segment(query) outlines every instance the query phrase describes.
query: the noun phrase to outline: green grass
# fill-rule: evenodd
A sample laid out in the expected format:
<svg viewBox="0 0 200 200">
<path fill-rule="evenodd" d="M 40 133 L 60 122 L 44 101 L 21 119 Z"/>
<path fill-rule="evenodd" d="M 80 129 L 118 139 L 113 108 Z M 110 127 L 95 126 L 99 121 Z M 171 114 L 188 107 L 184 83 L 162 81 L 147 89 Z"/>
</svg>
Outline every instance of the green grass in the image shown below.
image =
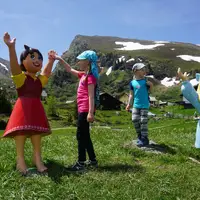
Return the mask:
<svg viewBox="0 0 200 200">
<path fill-rule="evenodd" d="M 196 122 L 177 119 L 167 119 L 156 122 L 150 120 L 149 127 L 149 137 L 165 148 L 165 154 L 156 154 L 139 150 L 128 145 L 124 147 L 124 144 L 129 143 L 135 136 L 135 132 L 133 128 L 128 128 L 119 130 L 92 128 L 91 134 L 99 163 L 99 168 L 82 174 L 76 174 L 70 173 L 64 168 L 73 164 L 77 157 L 77 144 L 75 134 L 75 129 L 70 129 L 53 131 L 52 135 L 43 139 L 43 156 L 46 163 L 49 168 L 49 176 L 41 176 L 29 178 L 22 178 L 17 172 L 12 169 L 15 167 L 15 148 L 13 140 L 7 139 L 2 139 L 0 146 L 0 175 L 0 199 L 32 199 L 57 199 L 61 200 L 68 199 L 135 199 L 139 200 L 144 199 L 162 200 L 167 199 L 199 199 L 200 187 L 199 164 L 192 162 L 189 157 L 200 159 L 198 149 L 193 148 L 195 133 Z M 31 160 L 31 145 L 29 140 L 26 145 L 26 157 L 29 164 Z"/>
<path fill-rule="evenodd" d="M 155 108 L 151 107 L 150 110 L 152 112 L 159 115 L 160 114 L 167 113 L 165 112 L 170 112 L 176 114 L 181 114 L 187 116 L 193 116 L 196 110 L 195 109 L 195 108 L 188 109 L 184 109 L 184 107 L 180 105 L 181 106 L 176 105 L 178 106 L 166 106 L 159 108 Z"/>
</svg>

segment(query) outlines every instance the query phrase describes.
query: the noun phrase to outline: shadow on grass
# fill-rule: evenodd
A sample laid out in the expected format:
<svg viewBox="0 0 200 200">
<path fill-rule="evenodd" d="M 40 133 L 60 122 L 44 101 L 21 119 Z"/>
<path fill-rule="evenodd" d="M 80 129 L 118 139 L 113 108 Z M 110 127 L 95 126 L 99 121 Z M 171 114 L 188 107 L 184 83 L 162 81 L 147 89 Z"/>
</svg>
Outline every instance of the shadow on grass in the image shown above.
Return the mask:
<svg viewBox="0 0 200 200">
<path fill-rule="evenodd" d="M 61 178 L 62 176 L 66 176 L 66 175 L 68 176 L 72 174 L 77 176 L 81 174 L 79 173 L 75 173 L 71 171 L 70 172 L 70 168 L 68 168 L 61 164 L 57 162 L 52 160 L 48 160 L 46 163 L 46 165 L 48 168 L 48 177 L 50 177 L 54 182 L 59 184 L 61 182 Z"/>
<path fill-rule="evenodd" d="M 146 146 L 140 147 L 137 146 L 137 140 L 134 140 L 130 142 L 124 144 L 123 147 L 127 149 L 127 148 L 130 149 L 137 149 L 145 152 L 149 152 L 157 154 L 171 154 L 173 155 L 177 153 L 175 148 L 173 148 L 167 145 L 162 143 L 160 144 L 158 144 L 152 141 L 150 141 L 150 144 Z"/>
<path fill-rule="evenodd" d="M 161 153 L 166 154 L 166 153 L 174 155 L 176 154 L 176 150 L 165 144 L 152 144 L 154 143 L 150 144 L 146 147 L 141 147 L 144 148 L 145 148 L 149 151 Z"/>
<path fill-rule="evenodd" d="M 116 164 L 105 165 L 101 166 L 101 164 L 96 170 L 100 172 L 114 172 L 112 173 L 121 172 L 134 172 L 132 173 L 136 172 L 134 173 L 139 172 L 144 172 L 144 168 L 142 166 L 138 165 L 136 165 L 136 164 L 132 166 L 133 165 L 123 164 L 118 163 Z"/>
<path fill-rule="evenodd" d="M 114 173 L 119 172 L 125 172 L 123 173 L 129 172 L 136 173 L 140 172 L 144 172 L 144 168 L 139 165 L 136 164 L 132 166 L 133 165 L 121 164 L 114 164 L 99 166 L 98 168 L 94 169 L 89 169 L 89 168 L 83 171 L 79 172 L 77 172 L 71 171 L 71 168 L 66 167 L 63 165 L 55 161 L 49 160 L 48 160 L 46 164 L 46 165 L 48 168 L 48 177 L 50 177 L 54 182 L 58 184 L 61 183 L 61 177 L 64 176 L 71 176 L 69 175 L 79 176 L 91 170 L 91 171 L 100 172 L 110 172 Z"/>
</svg>

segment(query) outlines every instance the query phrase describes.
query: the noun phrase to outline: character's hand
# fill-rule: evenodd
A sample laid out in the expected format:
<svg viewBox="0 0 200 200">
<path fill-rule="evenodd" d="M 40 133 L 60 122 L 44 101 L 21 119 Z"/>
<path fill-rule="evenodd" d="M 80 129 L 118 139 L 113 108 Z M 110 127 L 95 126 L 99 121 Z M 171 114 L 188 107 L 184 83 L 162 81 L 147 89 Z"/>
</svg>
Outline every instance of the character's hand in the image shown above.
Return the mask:
<svg viewBox="0 0 200 200">
<path fill-rule="evenodd" d="M 52 50 L 51 49 L 48 53 L 48 59 L 51 60 L 56 61 L 54 60 L 59 60 L 60 57 L 58 55 L 56 51 Z"/>
<path fill-rule="evenodd" d="M 87 117 L 87 121 L 90 122 L 94 122 L 94 114 L 92 113 L 88 113 Z"/>
<path fill-rule="evenodd" d="M 180 79 L 182 79 L 182 81 L 184 81 L 188 79 L 187 76 L 188 76 L 186 71 L 184 74 L 181 72 L 181 68 L 178 68 L 177 74 Z"/>
<path fill-rule="evenodd" d="M 8 47 L 12 47 L 16 45 L 15 44 L 16 38 L 11 39 L 11 38 L 8 32 L 5 33 L 3 38 L 5 43 Z"/>
</svg>

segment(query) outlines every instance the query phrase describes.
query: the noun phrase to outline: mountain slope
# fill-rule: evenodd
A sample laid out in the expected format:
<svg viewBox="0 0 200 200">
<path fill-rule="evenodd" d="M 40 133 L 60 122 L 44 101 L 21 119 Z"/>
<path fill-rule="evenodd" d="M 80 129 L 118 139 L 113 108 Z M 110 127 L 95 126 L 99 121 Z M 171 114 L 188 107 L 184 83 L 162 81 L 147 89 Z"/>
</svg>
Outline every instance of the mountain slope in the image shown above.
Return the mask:
<svg viewBox="0 0 200 200">
<path fill-rule="evenodd" d="M 149 73 L 156 78 L 155 82 L 157 83 L 164 78 L 176 76 L 177 67 L 181 67 L 183 71 L 188 71 L 194 76 L 195 72 L 200 72 L 200 50 L 200 46 L 193 44 L 177 42 L 161 41 L 150 41 L 134 39 L 129 39 L 116 37 L 98 36 L 87 36 L 77 35 L 72 42 L 68 51 L 67 51 L 61 56 L 73 66 L 76 62 L 76 56 L 83 51 L 88 49 L 92 49 L 96 51 L 100 59 L 102 65 L 111 71 L 110 75 L 103 74 L 100 80 L 101 90 L 111 93 L 116 96 L 128 91 L 128 84 L 132 78 L 132 73 L 131 69 L 133 64 L 137 62 L 144 62 L 147 66 Z M 67 96 L 75 96 L 75 86 L 76 82 L 71 76 L 66 73 L 63 67 L 58 64 L 55 70 L 55 72 L 52 78 L 52 83 L 57 95 L 59 94 L 63 95 L 62 91 L 67 91 Z M 72 91 L 68 91 L 69 87 Z"/>
<path fill-rule="evenodd" d="M 7 78 L 5 79 L 9 78 L 10 74 L 10 66 L 9 61 L 5 60 L 1 58 L 0 59 L 0 78 Z"/>
</svg>

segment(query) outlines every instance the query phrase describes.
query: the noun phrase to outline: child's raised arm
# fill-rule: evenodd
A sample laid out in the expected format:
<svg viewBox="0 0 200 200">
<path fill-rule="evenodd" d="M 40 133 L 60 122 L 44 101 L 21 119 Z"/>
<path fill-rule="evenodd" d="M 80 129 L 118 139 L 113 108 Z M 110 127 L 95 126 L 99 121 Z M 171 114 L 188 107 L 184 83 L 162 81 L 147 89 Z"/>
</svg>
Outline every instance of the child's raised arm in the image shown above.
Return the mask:
<svg viewBox="0 0 200 200">
<path fill-rule="evenodd" d="M 62 65 L 64 65 L 65 68 L 67 72 L 71 73 L 72 74 L 77 77 L 78 77 L 79 71 L 75 70 L 72 68 L 71 67 L 66 61 L 65 63 L 65 60 L 61 58 L 61 57 L 56 55 L 55 58 L 56 59 L 60 61 Z"/>
<path fill-rule="evenodd" d="M 8 47 L 9 51 L 10 62 L 10 66 L 12 75 L 17 75 L 22 73 L 20 72 L 22 72 L 20 67 L 18 61 L 15 48 L 15 44 L 16 38 L 11 39 L 10 35 L 7 32 L 5 33 L 3 38 L 5 43 Z"/>
</svg>

